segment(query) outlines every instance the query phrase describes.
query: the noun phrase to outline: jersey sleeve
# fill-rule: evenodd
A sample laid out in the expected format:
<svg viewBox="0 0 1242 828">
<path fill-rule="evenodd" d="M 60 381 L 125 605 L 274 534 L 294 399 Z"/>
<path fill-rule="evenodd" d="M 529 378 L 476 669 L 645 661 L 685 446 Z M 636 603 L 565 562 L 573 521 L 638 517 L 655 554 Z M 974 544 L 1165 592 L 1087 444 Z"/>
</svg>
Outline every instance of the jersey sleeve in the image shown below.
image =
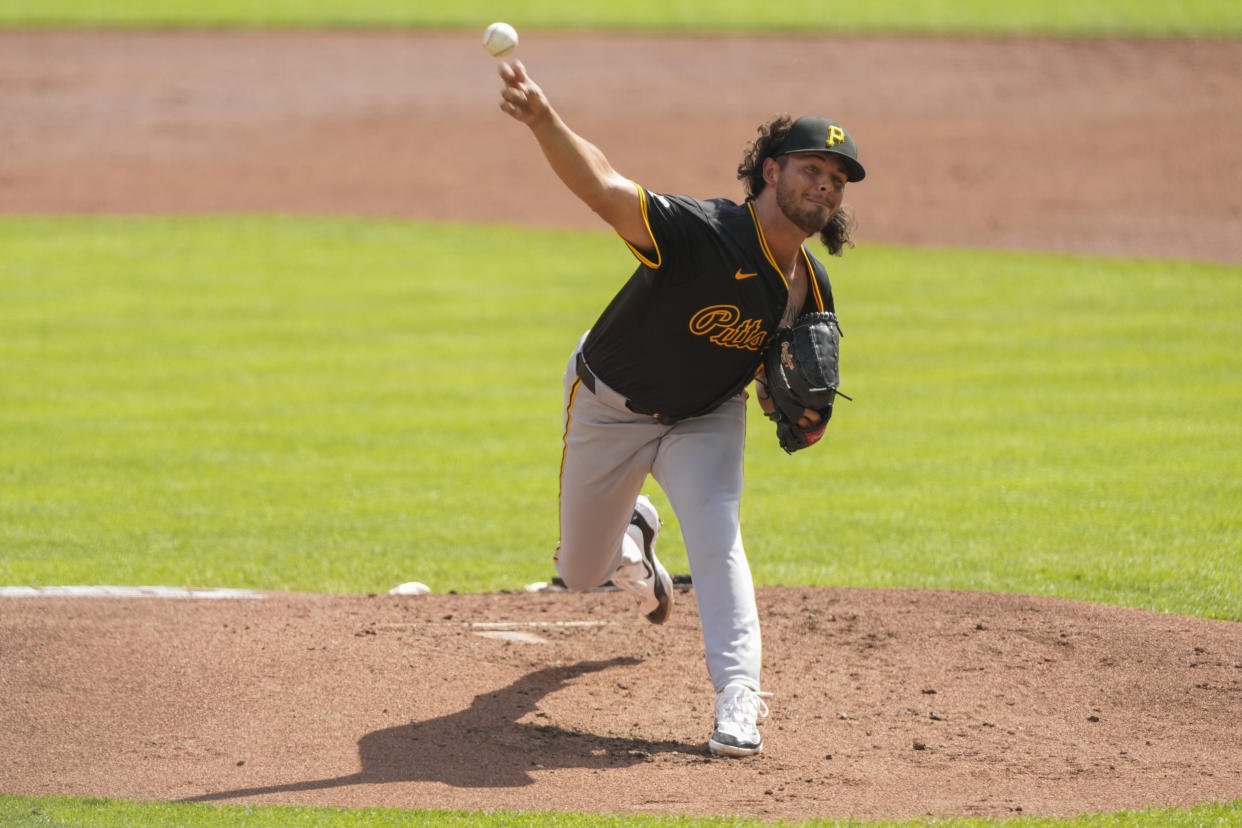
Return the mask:
<svg viewBox="0 0 1242 828">
<path fill-rule="evenodd" d="M 670 196 L 651 192 L 637 183 L 643 219 L 652 241 L 652 251 L 643 251 L 626 242 L 631 251 L 642 264 L 653 271 L 659 271 L 670 258 L 677 258 L 689 245 L 687 228 L 697 221 L 702 222 L 702 208 L 696 200 L 683 196 Z"/>
</svg>

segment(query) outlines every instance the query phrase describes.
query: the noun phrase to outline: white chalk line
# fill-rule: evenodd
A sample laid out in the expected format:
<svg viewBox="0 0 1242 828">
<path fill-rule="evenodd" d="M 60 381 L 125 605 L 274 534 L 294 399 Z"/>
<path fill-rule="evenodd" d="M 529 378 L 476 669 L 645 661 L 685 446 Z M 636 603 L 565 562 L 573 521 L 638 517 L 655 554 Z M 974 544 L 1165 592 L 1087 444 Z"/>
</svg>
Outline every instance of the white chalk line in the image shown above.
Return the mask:
<svg viewBox="0 0 1242 828">
<path fill-rule="evenodd" d="M 533 633 L 513 630 L 484 630 L 473 633 L 477 636 L 485 638 L 519 642 L 533 644 L 546 644 L 551 643 L 546 639 Z"/>
<path fill-rule="evenodd" d="M 24 586 L 0 586 L 0 598 L 66 597 L 77 598 L 141 598 L 164 599 L 263 599 L 265 595 L 251 590 L 222 588 L 204 588 L 200 589 L 160 586 L 130 586 L 81 585 L 36 587 Z M 547 639 L 522 629 L 551 628 L 585 628 L 606 626 L 609 622 L 601 620 L 518 621 L 469 622 L 474 634 L 481 637 L 536 644 L 550 643 Z M 386 628 L 412 628 L 417 625 L 391 625 L 381 625 Z"/>
<path fill-rule="evenodd" d="M 576 621 L 543 621 L 521 622 L 471 622 L 473 628 L 494 630 L 511 629 L 522 627 L 592 627 L 605 626 L 610 622 L 599 620 L 592 621 L 588 620 Z"/>
<path fill-rule="evenodd" d="M 0 586 L 0 598 L 45 597 L 88 597 L 190 599 L 263 599 L 265 594 L 251 590 L 227 588 L 192 588 L 161 586 L 64 585 L 35 587 L 29 586 Z M 429 595 L 432 590 L 424 584 L 417 582 L 408 582 L 394 588 L 388 593 L 394 595 Z M 526 586 L 525 592 L 540 591 L 548 585 L 542 582 Z M 582 622 L 582 626 L 590 626 L 593 622 Z"/>
<path fill-rule="evenodd" d="M 262 599 L 266 595 L 251 590 L 222 588 L 192 588 L 157 586 L 126 586 L 83 585 L 79 586 L 50 586 L 40 587 L 18 586 L 0 586 L 0 598 L 47 597 L 125 598 L 194 599 Z"/>
<path fill-rule="evenodd" d="M 561 621 L 499 622 L 471 622 L 470 625 L 476 636 L 524 643 L 543 644 L 551 643 L 548 640 L 532 632 L 524 631 L 530 629 L 604 627 L 610 622 L 599 620 L 567 620 Z"/>
</svg>

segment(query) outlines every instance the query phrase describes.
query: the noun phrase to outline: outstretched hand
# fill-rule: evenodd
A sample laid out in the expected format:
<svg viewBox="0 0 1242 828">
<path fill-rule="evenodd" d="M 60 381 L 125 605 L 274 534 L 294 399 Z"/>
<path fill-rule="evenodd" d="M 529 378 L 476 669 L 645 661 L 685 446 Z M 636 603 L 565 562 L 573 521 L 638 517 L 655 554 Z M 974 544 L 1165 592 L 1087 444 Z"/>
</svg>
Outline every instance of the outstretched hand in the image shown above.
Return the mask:
<svg viewBox="0 0 1242 828">
<path fill-rule="evenodd" d="M 529 78 L 523 64 L 517 60 L 511 62 L 502 62 L 499 67 L 499 73 L 505 84 L 501 91 L 500 108 L 516 120 L 529 125 L 551 112 L 551 108 L 541 88 Z"/>
<path fill-rule="evenodd" d="M 499 74 L 503 82 L 500 105 L 502 111 L 528 127 L 552 169 L 564 185 L 607 223 L 637 251 L 654 252 L 652 239 L 643 210 L 638 186 L 617 172 L 597 147 L 571 130 L 558 115 L 539 86 L 531 79 L 520 61 L 514 60 L 499 65 Z"/>
</svg>

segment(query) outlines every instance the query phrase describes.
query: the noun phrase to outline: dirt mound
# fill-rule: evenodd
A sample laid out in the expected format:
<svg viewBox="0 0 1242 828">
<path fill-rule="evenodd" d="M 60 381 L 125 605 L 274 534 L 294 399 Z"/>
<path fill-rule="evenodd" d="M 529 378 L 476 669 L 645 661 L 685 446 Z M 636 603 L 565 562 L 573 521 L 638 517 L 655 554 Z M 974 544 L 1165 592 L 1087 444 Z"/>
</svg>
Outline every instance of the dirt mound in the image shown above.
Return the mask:
<svg viewBox="0 0 1242 828">
<path fill-rule="evenodd" d="M 681 592 L 671 623 L 655 628 L 639 618 L 621 593 L 334 597 L 280 594 L 254 600 L 0 598 L 0 753 L 22 759 L 0 765 L 0 791 L 30 795 L 68 794 L 162 800 L 483 809 L 563 809 L 611 813 L 730 814 L 792 819 L 822 816 L 898 818 L 929 814 L 1070 814 L 1237 798 L 1242 792 L 1242 625 L 1048 599 L 986 593 L 772 588 L 759 591 L 765 638 L 765 689 L 774 692 L 761 756 L 745 760 L 710 759 L 705 750 L 713 709 L 692 593 Z"/>
</svg>

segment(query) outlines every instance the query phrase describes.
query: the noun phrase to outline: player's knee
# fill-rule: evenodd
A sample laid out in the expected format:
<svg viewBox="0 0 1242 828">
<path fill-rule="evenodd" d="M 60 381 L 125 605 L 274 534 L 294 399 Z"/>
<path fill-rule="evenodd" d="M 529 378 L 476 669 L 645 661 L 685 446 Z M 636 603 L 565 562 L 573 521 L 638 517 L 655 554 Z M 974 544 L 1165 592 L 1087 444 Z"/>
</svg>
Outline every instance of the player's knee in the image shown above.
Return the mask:
<svg viewBox="0 0 1242 828">
<path fill-rule="evenodd" d="M 571 580 L 562 576 L 562 579 L 567 589 L 572 592 L 579 593 L 586 592 L 600 584 L 594 583 L 593 579 Z"/>
<path fill-rule="evenodd" d="M 602 585 L 608 581 L 611 576 L 611 571 L 603 571 L 597 566 L 590 566 L 588 562 L 574 560 L 573 555 L 567 560 L 563 550 L 557 564 L 558 572 L 562 581 L 567 589 L 573 592 L 584 592 Z"/>
<path fill-rule="evenodd" d="M 601 585 L 605 579 L 598 578 L 594 573 L 590 574 L 574 572 L 568 573 L 561 571 L 561 578 L 567 589 L 573 592 L 585 592 L 596 587 Z"/>
</svg>

